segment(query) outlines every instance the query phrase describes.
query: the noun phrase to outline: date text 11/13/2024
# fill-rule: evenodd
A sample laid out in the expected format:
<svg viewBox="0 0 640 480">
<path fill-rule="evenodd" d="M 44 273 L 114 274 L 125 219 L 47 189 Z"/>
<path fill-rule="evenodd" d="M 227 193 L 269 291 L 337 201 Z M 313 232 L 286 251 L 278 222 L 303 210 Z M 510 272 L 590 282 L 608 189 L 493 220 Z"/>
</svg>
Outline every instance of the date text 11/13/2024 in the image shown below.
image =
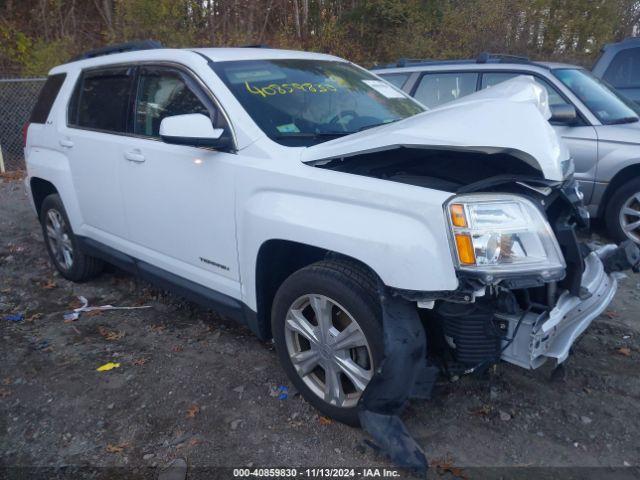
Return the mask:
<svg viewBox="0 0 640 480">
<path fill-rule="evenodd" d="M 267 477 L 316 478 L 384 478 L 396 478 L 400 477 L 400 472 L 394 469 L 380 468 L 307 468 L 303 469 L 287 468 L 244 468 L 232 470 L 235 478 Z"/>
</svg>

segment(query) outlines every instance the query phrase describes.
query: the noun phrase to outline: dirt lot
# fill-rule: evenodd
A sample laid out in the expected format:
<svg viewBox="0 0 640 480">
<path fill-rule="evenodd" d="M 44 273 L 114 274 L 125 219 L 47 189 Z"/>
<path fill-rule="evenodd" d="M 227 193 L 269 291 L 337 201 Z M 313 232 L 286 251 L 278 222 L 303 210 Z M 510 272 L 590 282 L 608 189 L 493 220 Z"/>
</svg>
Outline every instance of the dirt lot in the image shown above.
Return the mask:
<svg viewBox="0 0 640 480">
<path fill-rule="evenodd" d="M 56 275 L 47 258 L 38 223 L 27 202 L 21 182 L 0 180 L 0 323 L 3 355 L 0 387 L 2 462 L 5 466 L 84 467 L 83 475 L 100 475 L 101 467 L 121 467 L 119 478 L 159 469 L 174 457 L 188 461 L 191 479 L 219 476 L 209 467 L 326 466 L 393 466 L 364 443 L 364 432 L 323 419 L 296 394 L 280 400 L 278 387 L 288 385 L 270 344 L 259 342 L 249 331 L 121 272 L 112 269 L 88 284 L 73 284 Z M 469 377 L 454 383 L 443 380 L 433 401 L 412 402 L 403 417 L 408 427 L 423 446 L 434 466 L 431 476 L 482 478 L 520 477 L 535 478 L 562 473 L 563 478 L 602 478 L 606 474 L 615 474 L 613 478 L 638 478 L 640 461 L 640 319 L 640 276 L 623 279 L 618 295 L 608 311 L 592 324 L 568 361 L 566 378 L 551 381 L 551 365 L 534 372 L 500 364 L 490 383 Z M 148 309 L 85 314 L 75 322 L 65 322 L 62 315 L 76 305 L 79 294 L 88 298 L 91 305 L 152 306 Z M 509 470 L 476 467 L 632 467 L 619 469 Z M 108 362 L 118 362 L 121 367 L 104 373 L 95 369 Z M 9 314 L 24 314 L 24 320 L 16 322 L 6 319 Z M 18 477 L 20 470 L 9 468 L 7 477 Z"/>
</svg>

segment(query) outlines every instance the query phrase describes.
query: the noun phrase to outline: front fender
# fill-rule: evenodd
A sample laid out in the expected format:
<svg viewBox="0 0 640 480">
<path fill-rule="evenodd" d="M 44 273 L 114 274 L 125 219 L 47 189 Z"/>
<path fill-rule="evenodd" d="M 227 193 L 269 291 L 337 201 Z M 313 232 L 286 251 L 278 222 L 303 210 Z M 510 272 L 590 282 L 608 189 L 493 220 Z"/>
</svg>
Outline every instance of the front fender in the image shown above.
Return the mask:
<svg viewBox="0 0 640 480">
<path fill-rule="evenodd" d="M 601 141 L 599 144 L 599 159 L 597 168 L 596 181 L 604 183 L 609 183 L 619 172 L 628 167 L 635 165 L 640 165 L 640 145 L 628 142 L 615 142 Z"/>
<path fill-rule="evenodd" d="M 441 206 L 451 194 L 444 192 L 429 191 L 430 201 L 413 205 L 411 201 L 401 209 L 399 205 L 389 199 L 377 198 L 371 193 L 371 202 L 366 204 L 357 201 L 275 190 L 263 190 L 252 195 L 244 205 L 238 223 L 240 257 L 243 261 L 242 269 L 244 281 L 243 286 L 245 301 L 252 309 L 256 307 L 255 276 L 257 255 L 261 245 L 270 240 L 286 240 L 305 244 L 349 256 L 367 265 L 381 278 L 385 285 L 399 289 L 429 291 L 454 290 L 458 286 L 451 255 Z"/>
</svg>

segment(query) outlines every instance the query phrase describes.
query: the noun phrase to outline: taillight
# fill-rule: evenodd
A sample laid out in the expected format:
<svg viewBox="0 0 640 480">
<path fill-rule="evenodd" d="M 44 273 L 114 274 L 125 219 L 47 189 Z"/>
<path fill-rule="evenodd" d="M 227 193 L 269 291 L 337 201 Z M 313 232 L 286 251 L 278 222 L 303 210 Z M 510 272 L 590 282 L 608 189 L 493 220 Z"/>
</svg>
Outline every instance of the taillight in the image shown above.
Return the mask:
<svg viewBox="0 0 640 480">
<path fill-rule="evenodd" d="M 27 137 L 29 125 L 30 125 L 29 122 L 28 122 L 24 124 L 22 129 L 23 141 L 23 148 L 26 148 L 27 142 Z"/>
</svg>

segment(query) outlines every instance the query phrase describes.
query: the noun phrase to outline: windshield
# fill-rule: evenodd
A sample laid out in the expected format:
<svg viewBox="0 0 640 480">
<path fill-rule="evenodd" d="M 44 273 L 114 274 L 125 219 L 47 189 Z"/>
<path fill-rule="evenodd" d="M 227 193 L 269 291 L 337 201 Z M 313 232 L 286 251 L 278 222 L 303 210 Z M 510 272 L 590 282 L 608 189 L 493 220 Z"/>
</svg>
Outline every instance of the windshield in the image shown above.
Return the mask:
<svg viewBox="0 0 640 480">
<path fill-rule="evenodd" d="M 596 116 L 605 125 L 632 123 L 638 121 L 638 112 L 632 105 L 631 101 L 626 99 L 612 88 L 586 71 L 581 69 L 556 69 L 553 72 L 557 78 L 571 90 Z"/>
<path fill-rule="evenodd" d="M 285 59 L 281 60 L 263 60 L 216 62 L 213 68 L 253 119 L 266 134 L 278 143 L 289 146 L 307 146 L 415 115 L 425 110 L 417 102 L 373 75 L 347 62 Z"/>
</svg>

